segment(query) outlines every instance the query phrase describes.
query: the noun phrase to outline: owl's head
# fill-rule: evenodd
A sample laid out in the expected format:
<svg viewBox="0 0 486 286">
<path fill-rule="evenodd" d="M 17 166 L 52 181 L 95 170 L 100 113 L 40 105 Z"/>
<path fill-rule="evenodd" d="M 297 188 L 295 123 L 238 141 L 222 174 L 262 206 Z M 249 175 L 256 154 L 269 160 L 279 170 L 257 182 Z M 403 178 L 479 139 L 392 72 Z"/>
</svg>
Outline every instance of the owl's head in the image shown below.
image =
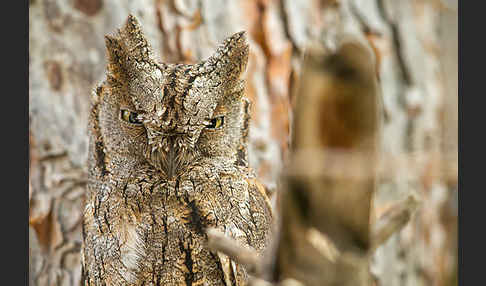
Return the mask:
<svg viewBox="0 0 486 286">
<path fill-rule="evenodd" d="M 105 146 L 105 155 L 120 162 L 149 163 L 168 179 L 172 179 L 182 174 L 192 166 L 210 161 L 237 162 L 242 143 L 246 103 L 244 94 L 244 81 L 239 78 L 247 65 L 249 49 L 244 32 L 237 33 L 226 39 L 211 57 L 197 64 L 166 64 L 157 62 L 136 18 L 130 15 L 125 25 L 113 36 L 106 36 L 106 41 L 108 60 L 107 69 L 107 79 L 98 90 L 98 118 L 100 135 Z"/>
</svg>

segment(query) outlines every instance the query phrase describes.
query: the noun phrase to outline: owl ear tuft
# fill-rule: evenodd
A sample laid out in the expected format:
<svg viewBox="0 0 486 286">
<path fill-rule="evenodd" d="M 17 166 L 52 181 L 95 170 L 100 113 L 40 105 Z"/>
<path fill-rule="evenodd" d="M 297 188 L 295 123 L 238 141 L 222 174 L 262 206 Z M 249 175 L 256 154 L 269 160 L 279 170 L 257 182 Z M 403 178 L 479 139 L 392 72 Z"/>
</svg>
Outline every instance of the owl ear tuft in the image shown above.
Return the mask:
<svg viewBox="0 0 486 286">
<path fill-rule="evenodd" d="M 142 32 L 140 23 L 138 21 L 133 15 L 129 15 L 124 26 L 120 29 L 118 31 L 117 35 L 105 35 L 105 41 L 108 59 L 107 69 L 112 78 L 122 78 L 130 73 L 130 71 L 139 69 L 137 63 L 144 62 L 154 64 L 155 62 L 150 44 Z"/>
<path fill-rule="evenodd" d="M 140 24 L 136 17 L 130 14 L 127 19 L 125 24 L 119 32 L 121 39 L 128 57 L 137 61 L 153 62 L 153 52 L 151 47 L 148 41 L 143 32 Z"/>
<path fill-rule="evenodd" d="M 108 57 L 107 62 L 107 69 L 111 76 L 117 78 L 125 74 L 125 65 L 123 64 L 124 60 L 124 52 L 119 40 L 115 37 L 110 35 L 105 35 L 105 43 Z"/>
<path fill-rule="evenodd" d="M 227 79 L 235 83 L 236 83 L 241 75 L 245 71 L 248 62 L 249 52 L 249 45 L 247 41 L 246 31 L 241 31 L 225 39 L 223 43 L 218 47 L 215 53 L 212 57 L 214 62 L 216 62 L 216 69 L 222 74 L 224 74 Z"/>
</svg>

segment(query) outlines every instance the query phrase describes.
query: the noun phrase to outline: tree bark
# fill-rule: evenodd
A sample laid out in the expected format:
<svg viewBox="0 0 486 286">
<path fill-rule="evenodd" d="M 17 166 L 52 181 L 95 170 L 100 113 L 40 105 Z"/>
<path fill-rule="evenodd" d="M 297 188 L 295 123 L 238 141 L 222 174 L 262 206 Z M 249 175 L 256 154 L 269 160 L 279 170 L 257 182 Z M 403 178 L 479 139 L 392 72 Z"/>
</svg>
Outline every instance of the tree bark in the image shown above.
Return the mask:
<svg viewBox="0 0 486 286">
<path fill-rule="evenodd" d="M 302 55 L 311 41 L 332 49 L 337 36 L 347 33 L 363 38 L 374 52 L 378 80 L 383 96 L 384 125 L 382 134 L 383 174 L 374 198 L 372 216 L 377 218 L 396 202 L 414 192 L 423 202 L 408 225 L 376 250 L 371 269 L 381 285 L 457 285 L 457 8 L 452 1 L 430 0 L 312 0 L 306 1 L 284 0 L 210 0 L 31 0 L 29 10 L 29 130 L 30 137 L 29 216 L 29 285 L 79 285 L 81 274 L 79 251 L 82 239 L 81 220 L 85 189 L 87 146 L 87 121 L 92 91 L 104 76 L 106 61 L 103 35 L 113 32 L 122 25 L 130 12 L 137 17 L 161 61 L 192 63 L 208 57 L 218 43 L 232 33 L 242 30 L 249 32 L 250 58 L 245 77 L 247 81 L 246 95 L 252 102 L 249 153 L 251 163 L 275 204 L 279 176 L 288 156 L 295 95 L 293 91 L 300 76 Z"/>
</svg>

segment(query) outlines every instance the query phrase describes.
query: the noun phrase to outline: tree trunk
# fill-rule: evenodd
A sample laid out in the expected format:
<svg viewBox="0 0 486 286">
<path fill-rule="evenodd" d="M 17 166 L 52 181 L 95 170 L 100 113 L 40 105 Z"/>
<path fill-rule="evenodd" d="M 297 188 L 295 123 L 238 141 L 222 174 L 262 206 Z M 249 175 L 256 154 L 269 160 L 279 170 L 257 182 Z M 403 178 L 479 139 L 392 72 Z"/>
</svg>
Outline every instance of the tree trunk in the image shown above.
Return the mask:
<svg viewBox="0 0 486 286">
<path fill-rule="evenodd" d="M 314 42 L 332 48 L 337 36 L 347 33 L 365 39 L 374 52 L 378 79 L 383 96 L 384 110 L 383 142 L 384 172 L 374 199 L 373 217 L 378 218 L 393 203 L 415 192 L 421 199 L 422 204 L 408 225 L 378 249 L 370 266 L 380 285 L 457 285 L 457 7 L 451 1 L 431 0 L 311 0 L 307 1 L 285 0 L 210 0 L 31 0 L 29 10 L 29 115 L 30 122 L 29 233 L 29 280 L 31 285 L 79 285 L 81 274 L 79 251 L 82 239 L 81 221 L 85 190 L 87 147 L 87 121 L 92 91 L 105 75 L 105 59 L 104 35 L 112 33 L 123 24 L 130 12 L 137 17 L 161 61 L 192 63 L 208 57 L 218 43 L 232 33 L 242 30 L 249 32 L 250 58 L 245 77 L 247 81 L 246 95 L 252 102 L 249 154 L 251 163 L 275 204 L 278 177 L 288 156 L 294 99 L 293 91 L 301 71 L 301 60 L 307 44 Z"/>
</svg>

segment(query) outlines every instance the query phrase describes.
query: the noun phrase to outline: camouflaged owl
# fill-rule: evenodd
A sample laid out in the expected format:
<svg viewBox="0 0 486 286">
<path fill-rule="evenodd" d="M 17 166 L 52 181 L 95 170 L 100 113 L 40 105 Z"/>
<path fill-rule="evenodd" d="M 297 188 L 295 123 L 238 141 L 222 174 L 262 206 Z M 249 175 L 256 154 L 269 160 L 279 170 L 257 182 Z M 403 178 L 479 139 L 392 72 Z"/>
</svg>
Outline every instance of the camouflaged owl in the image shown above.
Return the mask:
<svg viewBox="0 0 486 286">
<path fill-rule="evenodd" d="M 82 269 L 84 285 L 245 285 L 248 277 L 245 269 L 224 255 L 207 249 L 207 227 L 217 228 L 243 245 L 262 251 L 267 244 L 272 217 L 269 203 L 263 187 L 257 182 L 247 164 L 247 144 L 249 117 L 249 102 L 244 96 L 244 81 L 240 78 L 247 65 L 249 49 L 244 32 L 237 33 L 226 39 L 211 57 L 196 64 L 167 64 L 157 62 L 136 18 L 130 15 L 125 25 L 115 36 L 106 36 L 108 62 L 106 79 L 96 90 L 89 119 L 89 179 L 83 225 Z"/>
</svg>

